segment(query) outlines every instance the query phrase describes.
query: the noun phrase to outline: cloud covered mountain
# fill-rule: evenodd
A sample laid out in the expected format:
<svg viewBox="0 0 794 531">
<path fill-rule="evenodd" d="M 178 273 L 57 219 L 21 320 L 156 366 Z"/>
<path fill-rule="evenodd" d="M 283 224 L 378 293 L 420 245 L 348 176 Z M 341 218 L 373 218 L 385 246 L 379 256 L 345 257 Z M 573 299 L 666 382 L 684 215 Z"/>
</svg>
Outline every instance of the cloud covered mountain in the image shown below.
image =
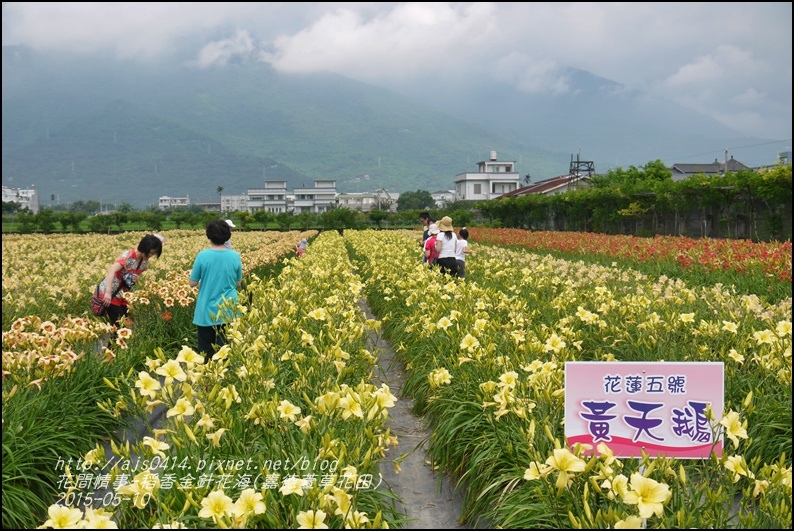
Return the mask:
<svg viewBox="0 0 794 531">
<path fill-rule="evenodd" d="M 536 180 L 566 173 L 571 155 L 580 149 L 583 160 L 595 160 L 597 172 L 618 165 L 638 165 L 671 155 L 709 153 L 692 162 L 707 162 L 722 155 L 711 155 L 726 146 L 736 132 L 670 104 L 661 113 L 640 93 L 624 91 L 619 85 L 580 71 L 569 71 L 570 91 L 560 97 L 532 95 L 495 85 L 472 84 L 459 96 L 454 93 L 406 96 L 333 74 L 280 74 L 264 63 L 227 64 L 222 68 L 198 69 L 176 64 L 124 62 L 108 59 L 43 55 L 16 46 L 3 48 L 3 185 L 18 187 L 35 185 L 45 206 L 53 195 L 62 203 L 88 198 L 115 203 L 124 201 L 139 207 L 156 204 L 159 195 L 190 196 L 192 201 L 215 199 L 218 185 L 228 194 L 243 194 L 247 189 L 261 187 L 265 179 L 287 180 L 289 188 L 309 184 L 315 179 L 335 179 L 339 191 L 370 191 L 383 186 L 391 191 L 452 189 L 455 174 L 471 170 L 493 149 L 502 160 L 516 160 L 518 171 Z M 764 162 L 735 156 L 748 165 L 773 162 L 774 148 L 769 148 Z M 744 144 L 761 142 L 740 138 Z"/>
</svg>

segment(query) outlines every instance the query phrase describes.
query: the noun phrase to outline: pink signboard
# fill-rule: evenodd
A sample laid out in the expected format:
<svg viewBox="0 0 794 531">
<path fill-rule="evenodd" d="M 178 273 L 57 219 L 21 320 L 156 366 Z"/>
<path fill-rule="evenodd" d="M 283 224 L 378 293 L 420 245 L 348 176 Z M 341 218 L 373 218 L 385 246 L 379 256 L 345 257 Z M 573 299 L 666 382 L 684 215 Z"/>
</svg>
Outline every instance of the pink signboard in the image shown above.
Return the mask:
<svg viewBox="0 0 794 531">
<path fill-rule="evenodd" d="M 598 443 L 604 442 L 617 457 L 641 457 L 641 450 L 652 457 L 707 458 L 713 450 L 718 456 L 722 455 L 723 441 L 719 435 L 715 438 L 713 427 L 706 417 L 706 407 L 710 406 L 717 422 L 722 418 L 724 403 L 724 367 L 722 362 L 566 362 L 565 367 L 565 435 L 570 446 L 579 443 L 591 445 L 595 453 Z"/>
</svg>

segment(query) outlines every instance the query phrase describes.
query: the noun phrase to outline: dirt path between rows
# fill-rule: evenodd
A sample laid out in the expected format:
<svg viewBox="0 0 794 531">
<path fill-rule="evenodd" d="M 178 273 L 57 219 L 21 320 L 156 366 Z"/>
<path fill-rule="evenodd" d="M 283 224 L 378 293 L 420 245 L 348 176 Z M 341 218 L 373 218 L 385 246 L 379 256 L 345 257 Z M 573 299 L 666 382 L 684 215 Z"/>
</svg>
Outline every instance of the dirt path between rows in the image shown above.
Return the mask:
<svg viewBox="0 0 794 531">
<path fill-rule="evenodd" d="M 381 338 L 377 338 L 376 346 L 378 350 L 379 362 L 372 381 L 375 385 L 386 383 L 398 400 L 390 410 L 386 425 L 399 441 L 397 448 L 390 449 L 387 457 L 392 460 L 405 453 L 409 455 L 400 463 L 401 471 L 397 474 L 391 461 L 381 462 L 381 471 L 384 481 L 402 501 L 401 510 L 406 513 L 409 520 L 405 525 L 404 529 L 465 529 L 470 528 L 459 523 L 462 512 L 462 497 L 454 489 L 454 484 L 448 477 L 439 477 L 427 463 L 425 448 L 431 432 L 422 419 L 411 412 L 414 404 L 412 399 L 402 396 L 401 391 L 404 378 L 404 365 L 395 355 L 390 345 Z M 362 301 L 360 305 L 368 318 L 375 319 L 366 303 Z"/>
<path fill-rule="evenodd" d="M 388 460 L 380 464 L 383 481 L 402 502 L 398 506 L 408 520 L 404 525 L 403 529 L 471 529 L 460 523 L 463 503 L 460 493 L 455 491 L 454 482 L 447 477 L 441 477 L 429 467 L 425 449 L 431 430 L 425 427 L 424 420 L 412 413 L 413 400 L 402 395 L 401 391 L 404 380 L 404 365 L 395 355 L 387 341 L 372 335 L 379 357 L 379 363 L 376 368 L 372 383 L 379 386 L 383 383 L 387 384 L 392 392 L 398 399 L 390 411 L 386 425 L 398 439 L 398 447 L 392 447 L 387 455 Z M 135 442 L 152 435 L 145 421 L 137 418 L 129 428 L 120 430 L 122 441 Z M 154 428 L 161 427 L 164 420 L 165 406 L 160 405 L 150 414 L 148 420 Z M 400 464 L 401 471 L 396 474 L 392 460 L 407 452 L 407 456 Z M 368 319 L 376 319 L 365 301 L 361 301 L 360 305 Z M 106 456 L 112 456 L 110 443 L 104 442 Z M 102 338 L 97 347 L 97 352 L 106 344 L 107 338 Z M 137 456 L 131 460 L 133 466 L 137 466 Z M 96 494 L 99 498 L 105 493 L 99 489 Z"/>
</svg>

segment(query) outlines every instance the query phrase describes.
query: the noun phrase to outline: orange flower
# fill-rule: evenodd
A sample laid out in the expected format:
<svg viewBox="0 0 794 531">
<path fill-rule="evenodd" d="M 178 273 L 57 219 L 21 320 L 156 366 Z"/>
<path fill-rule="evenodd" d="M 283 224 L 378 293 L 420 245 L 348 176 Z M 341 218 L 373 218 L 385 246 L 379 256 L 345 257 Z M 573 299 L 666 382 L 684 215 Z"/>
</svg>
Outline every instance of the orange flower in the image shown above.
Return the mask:
<svg viewBox="0 0 794 531">
<path fill-rule="evenodd" d="M 167 322 L 171 320 L 172 318 L 172 313 L 169 311 L 164 311 L 162 315 L 162 319 Z"/>
</svg>

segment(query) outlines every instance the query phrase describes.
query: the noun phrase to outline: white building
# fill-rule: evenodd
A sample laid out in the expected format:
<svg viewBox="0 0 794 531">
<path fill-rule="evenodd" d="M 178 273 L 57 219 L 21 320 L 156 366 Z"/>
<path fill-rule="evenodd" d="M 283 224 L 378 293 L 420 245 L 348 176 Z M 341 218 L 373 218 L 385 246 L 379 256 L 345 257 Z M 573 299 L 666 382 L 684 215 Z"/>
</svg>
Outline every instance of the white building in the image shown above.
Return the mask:
<svg viewBox="0 0 794 531">
<path fill-rule="evenodd" d="M 248 195 L 221 195 L 221 212 L 234 212 L 247 210 L 247 203 Z"/>
<path fill-rule="evenodd" d="M 303 212 L 322 213 L 330 210 L 336 206 L 336 180 L 314 180 L 314 187 L 297 187 L 293 189 L 294 199 L 292 204 L 293 214 L 299 214 Z"/>
<path fill-rule="evenodd" d="M 515 170 L 515 161 L 498 161 L 496 151 L 490 151 L 490 160 L 477 162 L 478 172 L 458 174 L 455 178 L 455 200 L 471 200 L 482 201 L 494 199 L 519 187 L 520 177 Z"/>
<path fill-rule="evenodd" d="M 251 214 L 256 211 L 263 210 L 276 214 L 287 212 L 287 181 L 265 180 L 265 188 L 251 189 L 248 190 L 248 209 Z"/>
<path fill-rule="evenodd" d="M 375 203 L 375 194 L 370 192 L 351 192 L 349 193 L 341 193 L 336 196 L 337 205 L 341 208 L 346 208 L 350 210 L 354 210 L 364 212 L 369 212 Z"/>
<path fill-rule="evenodd" d="M 437 208 L 441 208 L 442 209 L 447 207 L 448 203 L 454 202 L 455 198 L 455 190 L 439 190 L 430 194 L 433 199 Z"/>
<path fill-rule="evenodd" d="M 34 189 L 19 189 L 2 186 L 2 202 L 13 202 L 18 204 L 20 208 L 28 208 L 33 214 L 37 214 L 39 210 L 39 197 L 37 191 Z"/>
<path fill-rule="evenodd" d="M 160 196 L 158 205 L 161 210 L 174 207 L 189 206 L 190 204 L 189 196 L 185 197 L 178 197 Z"/>
</svg>

